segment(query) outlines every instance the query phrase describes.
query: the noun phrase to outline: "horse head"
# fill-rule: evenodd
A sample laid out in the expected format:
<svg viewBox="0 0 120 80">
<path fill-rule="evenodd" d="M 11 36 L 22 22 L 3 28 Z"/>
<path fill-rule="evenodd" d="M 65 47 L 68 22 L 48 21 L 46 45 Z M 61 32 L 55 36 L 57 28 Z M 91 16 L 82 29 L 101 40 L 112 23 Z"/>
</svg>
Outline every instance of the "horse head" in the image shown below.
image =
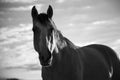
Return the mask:
<svg viewBox="0 0 120 80">
<path fill-rule="evenodd" d="M 42 66 L 48 66 L 52 64 L 53 54 L 52 56 L 53 52 L 54 52 L 58 53 L 58 49 L 57 45 L 60 45 L 58 44 L 62 45 L 61 44 L 60 42 L 61 42 L 59 35 L 60 37 L 60 32 L 57 30 L 55 25 L 53 21 L 52 22 L 53 11 L 52 7 L 49 5 L 47 12 L 48 13 L 42 13 L 38 14 L 37 10 L 34 5 L 34 8 L 33 6 L 31 13 L 33 21 L 33 27 L 32 31 L 33 29 L 34 39 L 34 49 L 38 52 L 39 56 L 39 59 Z"/>
</svg>

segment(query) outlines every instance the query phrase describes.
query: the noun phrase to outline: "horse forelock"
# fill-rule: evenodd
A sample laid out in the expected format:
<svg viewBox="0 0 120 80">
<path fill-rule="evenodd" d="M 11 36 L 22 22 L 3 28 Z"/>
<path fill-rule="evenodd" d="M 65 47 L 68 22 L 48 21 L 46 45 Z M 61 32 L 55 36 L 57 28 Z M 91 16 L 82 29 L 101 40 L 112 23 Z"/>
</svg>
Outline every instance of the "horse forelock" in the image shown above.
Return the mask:
<svg viewBox="0 0 120 80">
<path fill-rule="evenodd" d="M 44 13 L 40 13 L 37 18 L 38 21 L 44 25 L 48 24 L 45 22 L 49 22 L 49 20 L 48 15 Z"/>
</svg>

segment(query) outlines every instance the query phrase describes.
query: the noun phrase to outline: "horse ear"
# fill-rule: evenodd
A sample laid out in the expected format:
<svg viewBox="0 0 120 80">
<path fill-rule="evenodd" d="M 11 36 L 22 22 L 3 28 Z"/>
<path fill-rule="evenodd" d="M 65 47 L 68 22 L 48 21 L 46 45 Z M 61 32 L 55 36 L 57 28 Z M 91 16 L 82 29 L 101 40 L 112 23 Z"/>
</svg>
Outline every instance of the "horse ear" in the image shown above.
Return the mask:
<svg viewBox="0 0 120 80">
<path fill-rule="evenodd" d="M 47 14 L 50 19 L 51 17 L 52 19 L 53 14 L 53 10 L 50 4 L 47 11 Z"/>
<path fill-rule="evenodd" d="M 35 6 L 33 6 L 31 13 L 33 19 L 37 17 L 38 16 L 38 12 Z"/>
</svg>

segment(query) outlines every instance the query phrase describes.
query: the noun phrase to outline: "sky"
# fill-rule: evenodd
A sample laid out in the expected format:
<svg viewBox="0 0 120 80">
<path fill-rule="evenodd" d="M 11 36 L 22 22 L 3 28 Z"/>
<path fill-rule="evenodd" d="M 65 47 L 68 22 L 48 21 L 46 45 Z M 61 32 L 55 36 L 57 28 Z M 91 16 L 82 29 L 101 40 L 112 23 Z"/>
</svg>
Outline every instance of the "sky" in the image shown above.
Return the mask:
<svg viewBox="0 0 120 80">
<path fill-rule="evenodd" d="M 41 66 L 38 59 L 38 54 L 34 50 L 32 40 L 33 42 L 32 21 L 31 13 L 31 9 L 34 5 L 36 6 L 39 13 L 44 12 L 46 12 L 47 9 L 50 4 L 53 8 L 53 20 L 55 23 L 57 27 L 61 32 L 61 33 L 75 44 L 81 47 L 90 44 L 103 44 L 109 46 L 116 51 L 117 54 L 120 58 L 120 50 L 119 52 L 120 46 L 120 0 L 0 0 L 0 78 L 9 78 L 30 79 L 39 79 L 41 80 Z"/>
</svg>

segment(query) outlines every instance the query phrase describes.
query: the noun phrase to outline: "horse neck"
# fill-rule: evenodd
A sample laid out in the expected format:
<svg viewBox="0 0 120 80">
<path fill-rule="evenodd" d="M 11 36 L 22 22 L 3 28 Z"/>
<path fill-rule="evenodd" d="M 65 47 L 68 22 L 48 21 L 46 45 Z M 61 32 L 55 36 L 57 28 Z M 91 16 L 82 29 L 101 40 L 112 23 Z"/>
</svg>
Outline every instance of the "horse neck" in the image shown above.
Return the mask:
<svg viewBox="0 0 120 80">
<path fill-rule="evenodd" d="M 61 50 L 65 48 L 66 47 L 70 47 L 74 49 L 78 48 L 78 47 L 74 45 L 71 41 L 62 35 L 60 31 L 57 30 L 57 47 Z"/>
<path fill-rule="evenodd" d="M 54 61 L 55 61 L 55 64 L 53 64 L 57 66 L 57 68 L 60 68 L 60 65 L 61 67 L 68 68 L 68 66 L 71 66 L 73 64 L 74 61 L 73 60 L 76 55 L 77 52 L 77 49 L 79 47 L 75 46 L 72 42 L 66 38 L 62 36 L 62 41 L 59 43 L 64 45 L 65 44 L 65 46 L 63 47 L 61 49 L 59 48 L 59 52 L 58 53 L 54 53 L 54 58 L 56 59 Z M 63 65 L 61 65 L 62 63 Z M 60 46 L 59 47 L 60 47 Z M 75 56 L 74 55 L 75 55 Z M 78 56 L 78 55 L 77 56 Z"/>
</svg>

